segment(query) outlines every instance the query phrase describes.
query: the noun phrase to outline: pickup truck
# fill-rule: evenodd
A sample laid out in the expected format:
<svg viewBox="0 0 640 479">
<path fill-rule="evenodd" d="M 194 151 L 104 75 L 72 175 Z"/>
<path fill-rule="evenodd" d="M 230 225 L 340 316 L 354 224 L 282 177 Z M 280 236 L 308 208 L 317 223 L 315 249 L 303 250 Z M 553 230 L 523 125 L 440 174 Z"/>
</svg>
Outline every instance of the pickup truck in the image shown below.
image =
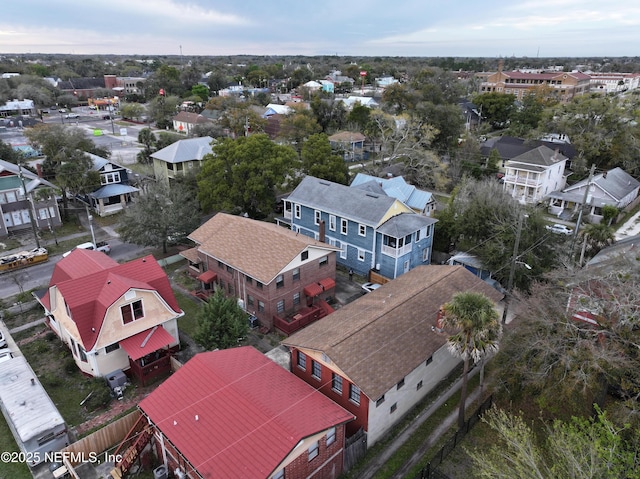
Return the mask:
<svg viewBox="0 0 640 479">
<path fill-rule="evenodd" d="M 92 242 L 88 242 L 78 245 L 70 251 L 64 253 L 63 256 L 64 257 L 68 256 L 73 250 L 78 249 L 82 249 L 95 250 L 100 251 L 108 255 L 111 251 L 110 245 L 105 241 L 101 241 L 96 244 Z"/>
</svg>

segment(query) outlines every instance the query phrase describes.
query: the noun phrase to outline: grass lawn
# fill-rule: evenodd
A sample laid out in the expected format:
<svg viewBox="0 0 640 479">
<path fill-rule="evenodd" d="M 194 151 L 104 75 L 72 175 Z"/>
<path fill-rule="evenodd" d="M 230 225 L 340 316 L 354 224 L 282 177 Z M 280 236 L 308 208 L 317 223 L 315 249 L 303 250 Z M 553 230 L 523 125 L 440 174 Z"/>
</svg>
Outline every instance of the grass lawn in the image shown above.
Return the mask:
<svg viewBox="0 0 640 479">
<path fill-rule="evenodd" d="M 99 411 L 93 401 L 106 397 L 110 393 L 103 379 L 91 379 L 82 375 L 75 364 L 70 351 L 57 337 L 53 332 L 48 331 L 46 326 L 42 325 L 29 331 L 29 336 L 34 336 L 34 333 L 40 333 L 38 338 L 20 346 L 21 350 L 64 419 L 70 427 L 76 426 L 86 421 L 95 415 Z M 93 397 L 83 405 L 80 404 L 90 395 Z"/>
<path fill-rule="evenodd" d="M 0 478 L 7 479 L 31 479 L 32 475 L 27 465 L 23 463 L 14 462 L 8 463 L 0 460 Z M 18 447 L 8 426 L 3 416 L 0 415 L 0 452 L 19 452 Z"/>
</svg>

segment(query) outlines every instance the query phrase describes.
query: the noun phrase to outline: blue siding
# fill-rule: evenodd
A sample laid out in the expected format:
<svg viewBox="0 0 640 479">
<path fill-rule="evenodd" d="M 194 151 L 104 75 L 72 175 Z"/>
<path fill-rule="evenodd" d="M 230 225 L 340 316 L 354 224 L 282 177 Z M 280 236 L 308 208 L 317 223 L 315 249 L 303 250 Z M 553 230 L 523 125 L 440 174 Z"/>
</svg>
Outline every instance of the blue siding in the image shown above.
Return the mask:
<svg viewBox="0 0 640 479">
<path fill-rule="evenodd" d="M 379 273 L 391 279 L 404 274 L 404 262 L 409 260 L 409 270 L 421 265 L 430 264 L 434 227 L 428 227 L 429 236 L 421 238 L 417 243 L 415 242 L 416 232 L 411 233 L 412 243 L 412 251 L 397 258 L 382 254 L 382 234 L 374 231 L 373 227 L 365 225 L 366 231 L 365 237 L 359 234 L 359 223 L 347 219 L 347 234 L 342 234 L 342 217 L 335 215 L 335 229 L 331 231 L 330 213 L 326 211 L 320 211 L 320 218 L 325 224 L 325 242 L 343 248 L 346 243 L 347 258 L 342 258 L 340 252 L 336 256 L 336 263 L 348 269 L 352 269 L 359 275 L 367 275 L 370 269 L 380 265 Z M 310 237 L 319 237 L 320 225 L 315 224 L 316 216 L 315 209 L 303 206 L 300 207 L 300 218 L 295 217 L 295 203 L 292 207 L 292 229 Z M 423 252 L 426 248 L 430 250 L 427 259 L 423 261 Z M 359 251 L 364 251 L 364 261 L 359 260 Z"/>
</svg>

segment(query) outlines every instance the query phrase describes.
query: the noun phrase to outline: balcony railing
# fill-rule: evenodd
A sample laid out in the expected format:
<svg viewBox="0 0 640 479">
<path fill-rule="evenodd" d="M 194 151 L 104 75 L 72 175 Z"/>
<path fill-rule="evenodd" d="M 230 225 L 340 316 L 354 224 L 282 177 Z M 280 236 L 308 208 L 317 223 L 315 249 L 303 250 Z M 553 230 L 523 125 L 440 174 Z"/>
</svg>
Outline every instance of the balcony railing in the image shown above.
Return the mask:
<svg viewBox="0 0 640 479">
<path fill-rule="evenodd" d="M 399 248 L 383 245 L 381 250 L 383 254 L 392 257 L 396 258 L 404 255 L 412 251 L 412 245 L 411 243 Z"/>
<path fill-rule="evenodd" d="M 316 299 L 314 304 L 309 307 L 304 307 L 297 311 L 293 315 L 285 317 L 280 317 L 276 315 L 273 316 L 274 327 L 288 335 L 326 316 L 335 310 L 325 301 L 320 299 Z"/>
<path fill-rule="evenodd" d="M 542 182 L 540 179 L 536 179 L 515 175 L 507 175 L 503 177 L 504 182 L 509 183 L 513 183 L 521 185 L 534 186 L 538 186 L 542 184 Z"/>
</svg>

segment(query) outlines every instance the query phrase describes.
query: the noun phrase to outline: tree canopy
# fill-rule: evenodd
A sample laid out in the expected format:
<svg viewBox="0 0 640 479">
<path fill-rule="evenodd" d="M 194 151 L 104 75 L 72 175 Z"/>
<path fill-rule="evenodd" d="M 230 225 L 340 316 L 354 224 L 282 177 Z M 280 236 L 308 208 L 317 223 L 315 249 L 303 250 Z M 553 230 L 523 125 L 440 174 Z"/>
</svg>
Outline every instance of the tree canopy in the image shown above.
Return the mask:
<svg viewBox="0 0 640 479">
<path fill-rule="evenodd" d="M 193 337 L 195 341 L 207 350 L 231 348 L 235 346 L 248 335 L 248 316 L 238 305 L 234 297 L 226 298 L 222 289 L 217 289 L 215 293 L 209 297 L 206 303 L 202 306 L 197 315 L 197 327 Z"/>
<path fill-rule="evenodd" d="M 330 181 L 342 184 L 348 184 L 349 176 L 348 168 L 342 157 L 332 154 L 331 147 L 328 138 L 325 134 L 317 134 L 311 136 L 304 142 L 301 153 L 302 163 L 302 171 L 305 175 L 309 175 Z"/>
<path fill-rule="evenodd" d="M 296 153 L 291 147 L 276 144 L 263 134 L 256 134 L 248 137 L 240 137 L 236 139 L 227 138 L 219 140 L 212 148 L 213 153 L 205 156 L 201 170 L 198 175 L 198 199 L 204 211 L 225 211 L 238 214 L 246 213 L 251 218 L 262 219 L 272 212 L 276 201 L 276 191 L 293 178 L 300 164 Z"/>
<path fill-rule="evenodd" d="M 118 231 L 124 240 L 137 244 L 147 246 L 162 247 L 165 253 L 167 250 L 167 242 L 173 237 L 183 237 L 200 226 L 200 216 L 197 202 L 191 191 L 178 182 L 169 189 L 160 182 L 149 185 L 144 193 L 136 197 L 134 202 L 127 208 L 118 226 Z"/>
</svg>

